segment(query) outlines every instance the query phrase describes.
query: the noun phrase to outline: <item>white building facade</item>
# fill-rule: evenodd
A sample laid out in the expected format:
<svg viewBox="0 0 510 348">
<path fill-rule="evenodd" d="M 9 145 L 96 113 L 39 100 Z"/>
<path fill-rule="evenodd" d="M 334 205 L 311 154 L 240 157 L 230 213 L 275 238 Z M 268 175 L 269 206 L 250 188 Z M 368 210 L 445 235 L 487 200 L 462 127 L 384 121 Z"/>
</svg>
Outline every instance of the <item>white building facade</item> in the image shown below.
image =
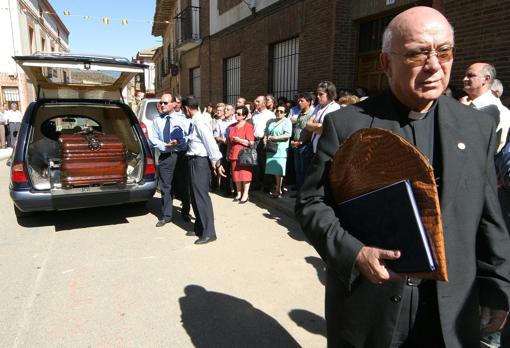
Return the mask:
<svg viewBox="0 0 510 348">
<path fill-rule="evenodd" d="M 15 63 L 11 56 L 29 55 L 38 51 L 49 52 L 69 52 L 69 32 L 51 5 L 48 0 L 0 0 L 0 30 L 2 34 L 0 56 L 0 103 L 8 106 L 14 102 L 18 103 L 20 110 L 24 111 L 28 104 L 35 99 L 35 92 L 24 73 Z"/>
</svg>

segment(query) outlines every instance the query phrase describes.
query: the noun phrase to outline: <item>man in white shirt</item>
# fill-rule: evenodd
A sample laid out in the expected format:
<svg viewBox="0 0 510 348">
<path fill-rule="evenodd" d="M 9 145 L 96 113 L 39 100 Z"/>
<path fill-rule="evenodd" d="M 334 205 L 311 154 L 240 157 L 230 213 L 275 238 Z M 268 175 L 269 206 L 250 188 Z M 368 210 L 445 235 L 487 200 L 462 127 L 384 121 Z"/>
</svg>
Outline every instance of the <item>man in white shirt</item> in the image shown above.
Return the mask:
<svg viewBox="0 0 510 348">
<path fill-rule="evenodd" d="M 14 102 L 10 105 L 10 110 L 4 113 L 4 117 L 7 121 L 9 132 L 8 141 L 8 145 L 13 148 L 15 147 L 18 134 L 21 125 L 22 115 L 18 108 L 18 104 Z"/>
<path fill-rule="evenodd" d="M 478 110 L 486 112 L 498 120 L 497 131 L 500 135 L 500 139 L 497 150 L 498 153 L 506 142 L 507 136 L 510 126 L 510 110 L 503 105 L 500 100 L 492 93 L 491 89 L 492 83 L 496 76 L 496 71 L 495 67 L 487 63 L 479 62 L 471 65 L 467 70 L 463 79 L 464 85 L 464 90 L 467 94 L 467 97 L 462 98 L 461 102 L 467 105 L 470 105 Z"/>
<path fill-rule="evenodd" d="M 265 191 L 269 192 L 269 180 L 264 180 L 266 156 L 263 142 L 261 141 L 265 134 L 266 128 L 269 121 L 275 118 L 275 114 L 266 107 L 267 100 L 265 96 L 261 95 L 254 100 L 255 110 L 253 113 L 252 121 L 254 126 L 254 133 L 255 141 L 258 142 L 257 148 L 258 164 L 259 162 L 258 171 L 254 169 L 253 184 L 252 189 L 262 188 Z"/>
<path fill-rule="evenodd" d="M 0 104 L 0 148 L 4 149 L 6 145 L 5 128 L 6 120 L 5 118 L 4 109 L 3 105 Z"/>
<path fill-rule="evenodd" d="M 194 226 L 194 232 L 199 238 L 194 243 L 199 245 L 208 243 L 217 240 L 214 223 L 214 215 L 212 203 L 209 193 L 210 174 L 211 176 L 210 166 L 213 166 L 216 175 L 226 177 L 221 162 L 222 156 L 211 131 L 203 121 L 199 111 L 199 101 L 192 96 L 189 96 L 182 99 L 183 110 L 187 117 L 191 119 L 191 125 L 188 140 L 188 148 L 186 152 L 186 156 L 188 161 L 188 171 L 190 179 L 191 193 L 191 201 L 196 218 Z"/>
<path fill-rule="evenodd" d="M 236 118 L 234 116 L 234 108 L 232 104 L 226 104 L 224 110 L 224 118 L 220 120 L 217 124 L 217 130 L 219 133 L 215 138 L 218 144 L 218 146 L 222 155 L 222 165 L 225 169 L 227 177 L 223 178 L 219 177 L 219 188 L 227 198 L 232 195 L 232 185 L 230 175 L 230 164 L 227 159 L 228 155 L 227 152 L 228 148 L 227 143 L 229 128 L 231 125 L 237 122 Z"/>
</svg>

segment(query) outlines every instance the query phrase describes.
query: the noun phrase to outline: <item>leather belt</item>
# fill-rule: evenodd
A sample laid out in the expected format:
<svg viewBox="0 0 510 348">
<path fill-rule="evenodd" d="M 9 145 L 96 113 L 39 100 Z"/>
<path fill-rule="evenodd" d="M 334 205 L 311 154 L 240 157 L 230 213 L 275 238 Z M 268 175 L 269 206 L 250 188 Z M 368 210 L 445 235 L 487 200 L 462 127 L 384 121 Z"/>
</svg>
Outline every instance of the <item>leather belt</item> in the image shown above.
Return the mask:
<svg viewBox="0 0 510 348">
<path fill-rule="evenodd" d="M 417 286 L 421 284 L 422 279 L 407 276 L 406 279 L 406 285 L 409 286 Z"/>
</svg>

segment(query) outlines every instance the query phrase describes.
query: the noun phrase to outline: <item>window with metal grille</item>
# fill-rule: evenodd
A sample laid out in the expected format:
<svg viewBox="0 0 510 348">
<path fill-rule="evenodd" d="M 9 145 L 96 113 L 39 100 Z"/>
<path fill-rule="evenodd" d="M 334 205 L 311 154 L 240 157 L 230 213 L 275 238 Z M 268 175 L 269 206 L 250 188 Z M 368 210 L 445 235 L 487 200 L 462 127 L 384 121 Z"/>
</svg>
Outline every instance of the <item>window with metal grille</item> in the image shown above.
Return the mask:
<svg viewBox="0 0 510 348">
<path fill-rule="evenodd" d="M 14 88 L 4 87 L 2 89 L 3 98 L 1 99 L 5 102 L 18 102 L 19 100 L 19 93 L 18 88 Z"/>
<path fill-rule="evenodd" d="M 268 91 L 276 97 L 285 97 L 291 100 L 298 91 L 298 74 L 299 52 L 299 38 L 294 38 L 278 43 L 274 44 L 269 47 L 269 82 Z"/>
<path fill-rule="evenodd" d="M 224 96 L 223 100 L 227 103 L 231 104 L 235 104 L 236 100 L 240 97 L 240 84 L 241 58 L 240 55 L 224 59 Z"/>
<path fill-rule="evenodd" d="M 200 67 L 195 67 L 197 68 L 190 69 L 190 93 L 196 97 L 199 101 L 201 97 L 201 90 L 200 92 L 201 87 L 200 82 Z"/>
<path fill-rule="evenodd" d="M 380 51 L 382 46 L 382 36 L 385 29 L 391 20 L 395 16 L 393 15 L 362 23 L 360 23 L 359 30 L 359 52 L 361 53 L 375 51 Z"/>
</svg>

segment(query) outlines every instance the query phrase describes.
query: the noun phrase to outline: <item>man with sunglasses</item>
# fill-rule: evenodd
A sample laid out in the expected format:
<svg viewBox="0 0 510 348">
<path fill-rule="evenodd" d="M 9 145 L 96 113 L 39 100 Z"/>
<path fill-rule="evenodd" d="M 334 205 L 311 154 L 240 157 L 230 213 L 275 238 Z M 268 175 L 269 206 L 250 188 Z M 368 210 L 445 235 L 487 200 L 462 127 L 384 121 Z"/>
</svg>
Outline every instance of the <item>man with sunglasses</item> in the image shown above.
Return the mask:
<svg viewBox="0 0 510 348">
<path fill-rule="evenodd" d="M 429 7 L 413 7 L 396 16 L 385 29 L 380 63 L 389 80 L 389 90 L 352 106 L 333 112 L 325 117 L 316 155 L 313 159 L 296 203 L 296 214 L 305 234 L 327 264 L 326 311 L 328 347 L 480 347 L 480 336 L 499 330 L 505 321 L 509 305 L 510 273 L 510 240 L 502 218 L 496 192 L 496 180 L 493 158 L 497 143 L 496 126 L 492 119 L 481 117 L 479 112 L 441 94 L 449 83 L 454 51 L 453 29 L 441 13 Z M 372 127 L 389 129 L 408 139 L 426 156 L 433 167 L 438 187 L 449 278 L 448 282 L 415 279 L 394 273 L 384 262 L 400 258 L 400 251 L 382 249 L 365 245 L 345 230 L 334 212 L 328 170 L 339 145 L 357 130 Z"/>
<path fill-rule="evenodd" d="M 160 117 L 155 118 L 153 124 L 153 132 L 150 138 L 151 143 L 160 150 L 158 172 L 159 185 L 162 201 L 162 214 L 155 227 L 161 227 L 168 223 L 172 220 L 173 208 L 173 200 L 172 183 L 176 169 L 178 158 L 184 156 L 184 153 L 187 149 L 187 139 L 190 126 L 190 122 L 186 117 L 179 115 L 174 112 L 175 105 L 174 100 L 172 95 L 167 93 L 162 95 L 158 105 L 160 112 Z M 189 207 L 190 205 L 188 191 L 183 189 L 181 197 L 183 205 L 183 211 L 180 212 L 184 220 L 189 222 Z M 186 207 L 188 211 L 185 211 Z"/>
</svg>

